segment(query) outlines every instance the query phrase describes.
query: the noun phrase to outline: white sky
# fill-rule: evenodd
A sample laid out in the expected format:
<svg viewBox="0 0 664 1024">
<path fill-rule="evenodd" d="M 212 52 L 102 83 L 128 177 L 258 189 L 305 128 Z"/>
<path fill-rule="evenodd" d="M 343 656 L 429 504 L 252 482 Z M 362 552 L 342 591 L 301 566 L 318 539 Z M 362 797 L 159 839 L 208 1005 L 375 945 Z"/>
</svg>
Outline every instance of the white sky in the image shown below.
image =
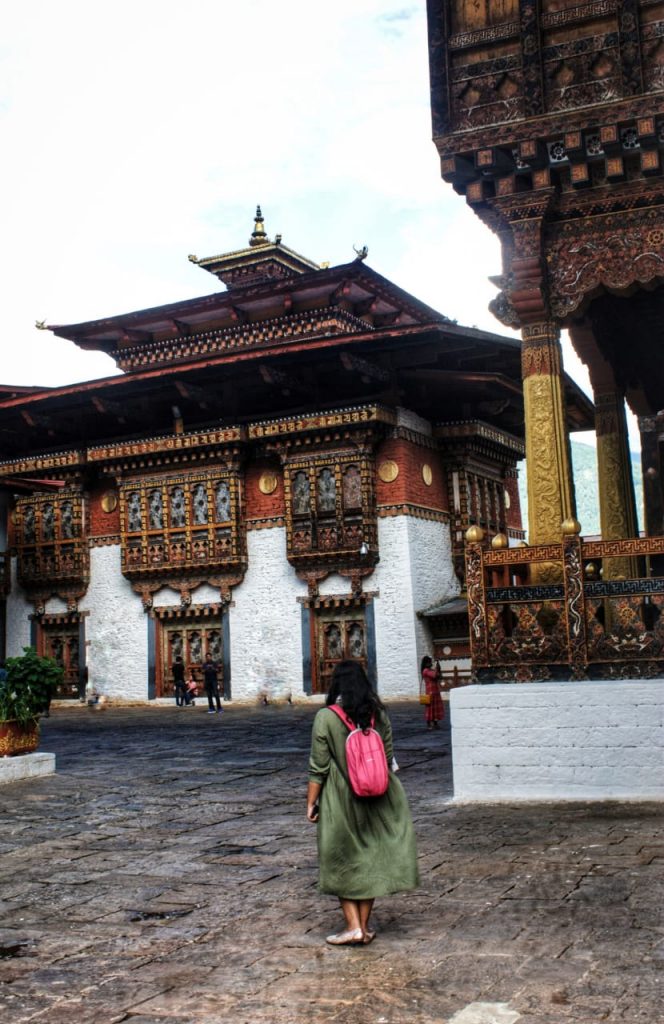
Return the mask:
<svg viewBox="0 0 664 1024">
<path fill-rule="evenodd" d="M 116 367 L 105 355 L 80 352 L 73 344 L 34 329 L 35 320 L 72 324 L 216 291 L 215 279 L 186 260 L 189 252 L 204 257 L 246 245 L 256 203 L 262 204 L 268 234 L 282 233 L 284 243 L 316 261 L 347 262 L 354 257 L 352 245 L 368 245 L 371 266 L 458 322 L 506 334 L 486 308 L 495 291 L 487 277 L 501 271 L 498 241 L 441 178 L 430 126 L 425 0 L 335 0 L 335 4 L 298 0 L 119 0 L 108 6 L 81 0 L 31 0 L 6 6 L 0 49 L 0 131 L 5 155 L 0 167 L 4 336 L 0 383 L 58 385 L 112 374 Z M 587 389 L 585 370 L 566 344 L 566 369 Z"/>
</svg>

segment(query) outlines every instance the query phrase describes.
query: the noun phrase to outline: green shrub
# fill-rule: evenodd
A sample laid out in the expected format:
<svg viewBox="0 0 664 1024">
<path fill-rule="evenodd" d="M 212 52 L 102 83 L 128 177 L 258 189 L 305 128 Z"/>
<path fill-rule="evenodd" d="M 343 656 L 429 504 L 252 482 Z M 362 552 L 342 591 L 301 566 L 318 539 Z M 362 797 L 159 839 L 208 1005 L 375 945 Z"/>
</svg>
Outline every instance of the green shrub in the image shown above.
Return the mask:
<svg viewBox="0 0 664 1024">
<path fill-rule="evenodd" d="M 48 707 L 49 702 L 56 688 L 63 681 L 64 671 L 52 658 L 38 656 L 33 647 L 25 647 L 23 656 L 6 659 L 7 679 L 0 682 L 0 721 L 14 720 L 23 725 L 28 724 Z"/>
</svg>

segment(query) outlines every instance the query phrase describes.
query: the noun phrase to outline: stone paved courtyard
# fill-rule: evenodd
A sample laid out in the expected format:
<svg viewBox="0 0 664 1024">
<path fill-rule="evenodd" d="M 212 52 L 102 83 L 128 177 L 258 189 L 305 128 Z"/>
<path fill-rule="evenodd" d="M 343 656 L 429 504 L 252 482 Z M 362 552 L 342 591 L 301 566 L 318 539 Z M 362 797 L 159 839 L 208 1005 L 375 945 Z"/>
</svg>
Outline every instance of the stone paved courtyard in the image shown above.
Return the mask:
<svg viewBox="0 0 664 1024">
<path fill-rule="evenodd" d="M 78 1024 L 320 1024 L 544 1024 L 664 1021 L 661 967 L 664 956 L 663 914 L 664 808 L 654 805 L 453 806 L 448 732 L 426 733 L 419 705 L 402 702 L 391 707 L 402 780 L 411 800 L 421 859 L 422 888 L 415 893 L 378 902 L 378 937 L 371 947 L 329 948 L 323 938 L 341 923 L 334 899 L 316 893 L 315 831 L 303 817 L 311 707 L 228 707 L 224 716 L 208 716 L 200 703 L 195 709 L 155 708 L 113 709 L 57 708 L 43 726 L 42 748 L 57 754 L 56 776 L 0 787 L 0 1022 Z"/>
</svg>

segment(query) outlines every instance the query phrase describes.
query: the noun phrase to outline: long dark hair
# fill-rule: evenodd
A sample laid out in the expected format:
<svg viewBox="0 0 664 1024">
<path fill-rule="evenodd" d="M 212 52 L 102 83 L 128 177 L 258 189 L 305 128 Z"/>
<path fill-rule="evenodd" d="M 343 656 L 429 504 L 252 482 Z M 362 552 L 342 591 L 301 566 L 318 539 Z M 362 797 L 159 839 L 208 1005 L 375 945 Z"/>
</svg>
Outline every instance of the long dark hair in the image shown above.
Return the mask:
<svg viewBox="0 0 664 1024">
<path fill-rule="evenodd" d="M 421 661 L 421 665 L 420 674 L 422 675 L 425 669 L 433 667 L 433 662 L 431 657 L 427 655 L 424 655 Z"/>
<path fill-rule="evenodd" d="M 335 703 L 340 698 L 343 709 L 352 721 L 361 728 L 366 728 L 370 725 L 372 717 L 376 717 L 379 712 L 384 710 L 384 706 L 371 684 L 364 669 L 360 663 L 353 661 L 343 661 L 335 667 L 326 701 L 327 706 Z"/>
</svg>

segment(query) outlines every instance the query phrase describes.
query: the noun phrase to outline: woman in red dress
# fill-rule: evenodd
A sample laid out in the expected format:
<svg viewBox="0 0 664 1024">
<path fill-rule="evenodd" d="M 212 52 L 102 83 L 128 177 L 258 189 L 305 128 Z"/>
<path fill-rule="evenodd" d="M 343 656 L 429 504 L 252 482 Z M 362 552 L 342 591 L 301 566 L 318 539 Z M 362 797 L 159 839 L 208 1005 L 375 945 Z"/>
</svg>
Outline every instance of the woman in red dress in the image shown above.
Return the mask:
<svg viewBox="0 0 664 1024">
<path fill-rule="evenodd" d="M 421 663 L 421 673 L 424 691 L 431 698 L 425 709 L 425 718 L 428 730 L 440 728 L 439 722 L 444 719 L 444 708 L 440 688 L 440 670 L 437 662 L 435 668 L 432 658 L 428 656 L 424 656 Z"/>
</svg>

